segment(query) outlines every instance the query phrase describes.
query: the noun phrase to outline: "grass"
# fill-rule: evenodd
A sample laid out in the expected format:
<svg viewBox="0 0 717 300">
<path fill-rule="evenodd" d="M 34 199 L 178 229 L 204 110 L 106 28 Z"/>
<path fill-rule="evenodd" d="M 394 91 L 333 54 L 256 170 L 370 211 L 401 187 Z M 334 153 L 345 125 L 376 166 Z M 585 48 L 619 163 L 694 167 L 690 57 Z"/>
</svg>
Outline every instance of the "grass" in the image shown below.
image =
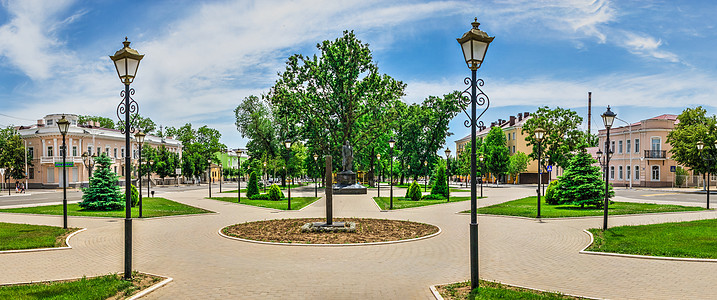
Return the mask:
<svg viewBox="0 0 717 300">
<path fill-rule="evenodd" d="M 71 233 L 79 229 L 73 228 L 65 229 L 58 227 L 39 225 L 20 224 L 10 223 L 4 223 L 0 222 L 0 251 L 9 250 L 44 248 L 60 247 L 64 245 L 64 238 Z"/>
<path fill-rule="evenodd" d="M 454 202 L 458 202 L 463 201 L 470 200 L 470 197 L 451 197 L 449 202 L 445 200 L 422 200 L 414 201 L 407 198 L 401 197 L 394 197 L 393 204 L 393 209 L 401 209 L 406 208 L 426 206 L 430 205 Z M 373 197 L 374 200 L 379 206 L 382 210 L 388 210 L 390 206 L 390 197 Z"/>
<path fill-rule="evenodd" d="M 505 215 L 535 218 L 537 214 L 537 196 L 532 196 L 485 207 L 479 208 L 477 212 L 483 214 Z M 624 202 L 614 202 L 609 205 L 608 210 L 610 215 L 640 214 L 649 213 L 692 211 L 704 210 L 704 208 L 673 205 L 667 205 Z M 568 205 L 549 205 L 544 202 L 543 197 L 541 205 L 541 218 L 548 218 L 571 217 L 598 216 L 603 216 L 603 208 L 587 207 L 582 208 L 578 206 Z"/>
<path fill-rule="evenodd" d="M 307 186 L 309 184 L 292 184 L 289 186 L 293 189 L 299 187 Z M 241 193 L 246 193 L 247 189 L 246 186 L 247 182 L 243 182 L 241 185 L 245 187 L 241 189 Z M 238 189 L 235 189 L 231 190 L 225 190 L 220 193 L 236 193 Z M 286 187 L 282 187 L 279 183 L 278 185 L 281 190 L 286 190 Z M 259 189 L 260 192 L 263 191 L 263 187 L 260 186 Z M 267 186 L 267 191 L 270 186 L 271 185 Z M 235 182 L 233 185 L 236 186 Z"/>
<path fill-rule="evenodd" d="M 589 229 L 594 238 L 594 242 L 587 250 L 592 251 L 642 255 L 674 257 L 704 258 L 717 259 L 717 219 L 709 219 L 694 221 L 633 226 L 623 226 L 610 228 L 604 232 L 599 229 Z"/>
<path fill-rule="evenodd" d="M 523 288 L 515 287 L 495 282 L 485 281 L 481 280 L 477 289 L 471 290 L 469 281 L 439 286 L 437 288 L 441 295 L 446 299 L 510 299 L 540 300 L 585 299 L 587 298 L 574 297 L 552 292 L 545 292 Z"/>
<path fill-rule="evenodd" d="M 462 188 L 450 188 L 450 192 L 469 192 L 471 191 L 470 188 L 466 189 Z"/>
<path fill-rule="evenodd" d="M 284 210 L 287 210 L 288 202 L 286 198 L 278 201 L 266 200 L 251 200 L 247 198 L 242 197 L 241 204 L 249 205 L 253 206 L 269 208 Z M 291 210 L 299 210 L 311 204 L 319 199 L 318 197 L 292 197 L 291 202 Z M 228 202 L 236 203 L 238 198 L 234 197 L 211 197 L 210 199 Z"/>
<path fill-rule="evenodd" d="M 159 197 L 143 197 L 143 218 L 166 216 L 193 214 L 210 213 L 211 211 L 183 204 Z M 91 211 L 81 209 L 78 204 L 68 204 L 68 216 L 75 216 L 110 217 L 121 218 L 125 218 L 125 210 L 105 211 Z M 38 214 L 63 215 L 63 210 L 62 205 L 48 205 L 44 206 L 29 207 L 6 209 L 0 209 L 0 212 Z M 131 208 L 132 217 L 139 217 L 139 208 L 136 206 Z"/>
<path fill-rule="evenodd" d="M 115 296 L 121 296 L 117 299 L 124 299 L 124 296 L 128 296 L 137 292 L 141 289 L 160 280 L 160 278 L 152 277 L 147 275 L 135 273 L 132 281 L 124 281 L 120 275 L 114 274 L 91 278 L 83 278 L 78 280 L 53 282 L 3 286 L 0 287 L 0 299 L 91 299 L 103 300 Z"/>
</svg>

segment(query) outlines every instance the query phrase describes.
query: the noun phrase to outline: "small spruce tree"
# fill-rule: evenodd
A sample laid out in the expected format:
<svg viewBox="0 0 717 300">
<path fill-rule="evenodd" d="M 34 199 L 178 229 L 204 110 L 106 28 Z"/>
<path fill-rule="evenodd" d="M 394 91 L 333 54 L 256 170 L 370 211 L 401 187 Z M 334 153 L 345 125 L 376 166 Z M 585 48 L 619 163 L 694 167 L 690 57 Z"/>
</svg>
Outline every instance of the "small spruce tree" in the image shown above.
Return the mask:
<svg viewBox="0 0 717 300">
<path fill-rule="evenodd" d="M 445 198 L 448 198 L 449 188 L 447 184 L 446 172 L 445 171 L 445 166 L 442 165 L 438 165 L 434 183 L 431 190 L 431 195 L 440 195 Z"/>
<path fill-rule="evenodd" d="M 93 172 L 93 176 L 90 181 L 90 186 L 85 189 L 82 195 L 83 201 L 78 204 L 82 209 L 89 210 L 101 211 L 118 210 L 124 208 L 125 204 L 123 200 L 124 194 L 116 184 L 118 179 L 117 175 L 110 170 L 111 159 L 104 153 L 95 158 L 97 169 Z"/>
<path fill-rule="evenodd" d="M 138 205 L 139 199 L 139 193 L 137 189 L 134 185 L 131 185 L 131 207 L 134 207 Z"/>
<path fill-rule="evenodd" d="M 246 196 L 250 198 L 255 195 L 259 195 L 259 189 L 258 184 L 257 175 L 255 171 L 252 171 L 250 175 L 249 181 L 247 189 Z"/>
<path fill-rule="evenodd" d="M 408 198 L 411 200 L 416 201 L 421 200 L 422 196 L 421 187 L 414 181 L 410 186 L 406 196 L 406 198 Z"/>
<path fill-rule="evenodd" d="M 268 194 L 269 200 L 276 201 L 278 201 L 285 197 L 284 196 L 284 195 L 280 188 L 276 184 L 272 184 L 269 189 Z"/>
<path fill-rule="evenodd" d="M 572 157 L 563 175 L 559 177 L 559 188 L 554 189 L 554 193 L 558 200 L 558 204 L 568 204 L 584 206 L 594 206 L 601 208 L 603 205 L 605 189 L 605 184 L 600 167 L 592 165 L 597 162 L 586 151 L 581 151 Z M 610 185 L 608 195 L 613 198 L 614 192 Z"/>
</svg>

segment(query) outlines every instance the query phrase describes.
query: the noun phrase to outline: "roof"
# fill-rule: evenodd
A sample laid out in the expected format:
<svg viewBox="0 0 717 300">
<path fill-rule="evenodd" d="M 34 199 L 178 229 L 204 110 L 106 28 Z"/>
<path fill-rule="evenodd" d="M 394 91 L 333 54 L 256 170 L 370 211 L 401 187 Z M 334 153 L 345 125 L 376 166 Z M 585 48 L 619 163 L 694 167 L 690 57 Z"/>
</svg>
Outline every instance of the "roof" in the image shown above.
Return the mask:
<svg viewBox="0 0 717 300">
<path fill-rule="evenodd" d="M 529 116 L 521 119 L 519 122 L 517 118 L 516 117 L 515 124 L 511 126 L 509 120 L 507 120 L 501 125 L 495 125 L 500 127 L 503 129 L 514 127 L 522 127 L 523 124 L 529 119 L 533 117 L 532 113 Z M 478 130 L 475 135 L 481 137 L 479 136 L 487 135 L 490 131 L 492 127 L 485 126 L 487 127 L 486 128 L 482 130 Z M 458 143 L 472 139 L 471 138 L 471 134 L 469 134 L 464 137 L 460 139 L 455 141 L 455 143 Z"/>
</svg>

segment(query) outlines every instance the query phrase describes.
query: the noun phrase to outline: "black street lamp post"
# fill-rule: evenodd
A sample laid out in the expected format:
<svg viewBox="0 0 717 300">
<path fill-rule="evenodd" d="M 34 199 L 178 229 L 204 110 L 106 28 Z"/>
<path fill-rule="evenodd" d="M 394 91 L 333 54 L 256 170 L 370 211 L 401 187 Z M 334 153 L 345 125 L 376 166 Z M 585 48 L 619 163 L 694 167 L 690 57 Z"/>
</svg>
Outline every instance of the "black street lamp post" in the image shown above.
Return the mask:
<svg viewBox="0 0 717 300">
<path fill-rule="evenodd" d="M 709 166 L 706 173 L 704 174 L 705 178 L 704 182 L 706 187 L 706 209 L 710 209 L 710 175 Z M 703 151 L 704 147 L 704 143 L 702 141 L 698 141 L 696 144 L 698 150 L 704 161 L 708 163 L 708 167 L 714 160 L 713 158 L 706 158 Z M 714 142 L 715 149 L 717 149 L 717 141 Z"/>
<path fill-rule="evenodd" d="M 447 192 L 447 202 L 451 201 L 450 200 L 450 182 L 451 184 L 450 175 L 450 157 L 451 151 L 448 147 L 445 151 L 446 159 L 446 178 L 448 191 Z"/>
<path fill-rule="evenodd" d="M 288 166 L 290 154 L 291 141 L 287 139 L 284 142 L 285 147 L 287 151 L 286 159 L 285 164 L 285 180 L 289 183 L 287 184 L 288 194 L 288 201 L 287 210 L 291 210 L 291 182 L 288 177 Z"/>
<path fill-rule="evenodd" d="M 389 209 L 392 210 L 393 208 L 393 151 L 395 144 L 394 138 L 390 138 L 388 142 L 389 143 L 390 151 L 390 201 L 390 205 Z"/>
<path fill-rule="evenodd" d="M 607 230 L 608 226 L 608 216 L 609 194 L 609 181 L 608 172 L 610 159 L 613 151 L 610 148 L 610 130 L 616 117 L 615 113 L 611 111 L 610 106 L 608 106 L 606 111 L 602 115 L 603 122 L 606 129 L 605 156 L 605 185 L 604 210 L 603 231 Z"/>
<path fill-rule="evenodd" d="M 211 199 L 212 195 L 212 192 L 211 187 L 213 180 L 213 178 L 211 168 L 211 160 L 208 160 L 208 173 L 207 171 L 208 179 L 208 188 L 209 196 Z"/>
<path fill-rule="evenodd" d="M 138 146 L 139 151 L 138 160 L 139 167 L 138 168 L 138 185 L 139 197 L 138 201 L 139 209 L 139 218 L 143 217 L 142 209 L 143 205 L 142 196 L 142 192 L 141 194 L 142 189 L 141 185 L 142 179 L 141 169 L 142 163 L 141 157 L 142 153 L 142 148 L 146 134 L 145 134 L 141 131 L 140 131 L 135 134 L 135 137 L 138 143 L 139 148 Z"/>
<path fill-rule="evenodd" d="M 542 170 L 542 162 L 541 158 L 542 150 L 542 141 L 544 137 L 546 131 L 542 128 L 538 128 L 534 131 L 534 135 L 538 143 L 538 177 L 537 202 L 537 218 L 541 218 L 541 200 Z"/>
<path fill-rule="evenodd" d="M 241 155 L 242 151 L 241 149 L 237 149 L 236 153 L 237 153 L 238 166 L 237 179 L 237 189 L 238 203 L 241 203 L 241 183 L 240 185 L 241 179 Z"/>
<path fill-rule="evenodd" d="M 472 28 L 461 37 L 457 39 L 463 51 L 464 58 L 471 71 L 471 78 L 466 78 L 464 82 L 471 85 L 462 93 L 469 95 L 471 107 L 471 114 L 468 121 L 463 124 L 471 127 L 471 179 L 471 210 L 470 233 L 470 252 L 471 274 L 471 289 L 477 288 L 479 283 L 478 236 L 476 185 L 475 179 L 477 171 L 476 161 L 476 130 L 478 126 L 483 126 L 483 122 L 478 120 L 489 107 L 489 100 L 487 96 L 478 86 L 483 86 L 483 80 L 476 79 L 476 74 L 484 59 L 488 46 L 495 39 L 479 29 L 479 24 L 476 19 L 472 24 Z M 477 115 L 477 106 L 485 106 L 480 115 Z M 463 108 L 464 112 L 468 115 L 464 107 Z"/>
<path fill-rule="evenodd" d="M 314 177 L 315 191 L 315 197 L 318 197 L 318 184 L 317 179 L 318 178 Z M 320 169 L 318 165 L 318 155 L 316 154 L 314 154 L 313 157 L 314 160 L 317 168 L 317 171 L 321 170 Z"/>
<path fill-rule="evenodd" d="M 66 159 L 66 135 L 70 126 L 70 122 L 63 116 L 57 123 L 60 132 L 62 136 L 62 146 L 61 150 L 62 158 L 62 174 L 63 196 L 63 228 L 67 230 L 67 197 L 66 190 L 67 186 Z"/>
<path fill-rule="evenodd" d="M 139 106 L 131 97 L 134 93 L 134 89 L 130 89 L 130 85 L 134 79 L 140 62 L 144 55 L 140 55 L 137 51 L 129 47 L 130 43 L 126 37 L 123 43 L 124 47 L 116 52 L 111 58 L 115 65 L 117 73 L 125 88 L 121 95 L 124 99 L 124 102 L 119 104 L 117 110 L 117 115 L 120 120 L 121 130 L 125 135 L 125 149 L 129 149 L 125 153 L 125 194 L 125 253 L 124 278 L 128 280 L 132 278 L 132 229 L 131 206 L 131 168 L 129 168 L 130 162 L 130 133 L 135 129 L 132 127 L 134 119 L 139 114 Z M 130 121 L 131 114 L 135 117 Z M 122 121 L 122 114 L 124 114 L 124 121 Z"/>
<path fill-rule="evenodd" d="M 377 197 L 380 197 L 380 177 L 376 174 L 374 175 L 377 188 Z M 375 169 L 379 169 L 380 167 L 380 160 L 381 156 L 380 153 L 378 154 L 376 154 L 377 162 L 377 168 Z M 374 173 L 376 173 L 375 171 Z"/>
</svg>

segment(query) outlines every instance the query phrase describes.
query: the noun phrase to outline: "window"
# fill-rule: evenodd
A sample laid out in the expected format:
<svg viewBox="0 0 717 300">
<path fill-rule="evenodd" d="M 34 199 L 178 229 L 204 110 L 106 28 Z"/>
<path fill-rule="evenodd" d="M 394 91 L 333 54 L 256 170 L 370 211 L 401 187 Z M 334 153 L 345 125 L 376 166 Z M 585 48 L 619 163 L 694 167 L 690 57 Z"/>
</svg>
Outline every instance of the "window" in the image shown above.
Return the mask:
<svg viewBox="0 0 717 300">
<path fill-rule="evenodd" d="M 77 153 L 77 146 L 72 146 L 72 156 L 78 156 Z"/>
<path fill-rule="evenodd" d="M 67 146 L 60 146 L 59 148 L 60 152 L 59 150 L 59 156 L 64 156 L 65 154 L 65 147 Z"/>
<path fill-rule="evenodd" d="M 640 141 L 639 139 L 635 139 L 635 153 L 639 153 Z"/>
<path fill-rule="evenodd" d="M 623 166 L 619 166 L 618 169 L 618 179 L 621 180 L 623 179 Z"/>
<path fill-rule="evenodd" d="M 610 179 L 614 179 L 615 177 L 615 170 L 614 166 L 610 166 Z"/>
<path fill-rule="evenodd" d="M 117 158 L 117 148 L 112 149 L 114 150 L 113 153 L 114 154 L 113 157 L 116 158 Z"/>
<path fill-rule="evenodd" d="M 611 145 L 610 149 L 614 154 L 615 150 L 615 141 L 611 141 Z"/>
<path fill-rule="evenodd" d="M 54 156 L 53 146 L 52 148 L 52 146 L 48 146 L 47 149 L 47 156 Z"/>
<path fill-rule="evenodd" d="M 651 140 L 651 150 L 656 151 L 660 151 L 661 149 L 661 142 L 659 137 L 653 137 Z"/>
<path fill-rule="evenodd" d="M 639 180 L 640 177 L 639 172 L 639 166 L 635 165 L 637 166 L 634 166 L 634 170 L 635 174 L 634 178 L 635 180 Z"/>
<path fill-rule="evenodd" d="M 125 172 L 125 167 L 123 166 L 122 165 L 121 170 L 121 171 L 124 176 Z"/>
<path fill-rule="evenodd" d="M 507 140 L 510 140 L 510 133 L 508 133 L 507 136 Z"/>
<path fill-rule="evenodd" d="M 513 140 L 516 140 L 516 134 L 517 133 L 513 132 Z"/>
<path fill-rule="evenodd" d="M 626 142 L 626 153 L 630 153 L 631 151 L 631 141 L 628 139 Z"/>
<path fill-rule="evenodd" d="M 48 167 L 47 170 L 47 182 L 49 183 L 53 183 L 54 181 L 54 167 Z"/>
<path fill-rule="evenodd" d="M 626 166 L 626 179 L 628 179 L 629 180 L 631 176 L 631 166 L 627 165 L 629 166 Z"/>
<path fill-rule="evenodd" d="M 114 166 L 114 173 L 117 174 L 117 166 Z"/>
<path fill-rule="evenodd" d="M 123 147 L 121 150 L 121 157 L 125 157 L 125 150 Z"/>
<path fill-rule="evenodd" d="M 516 146 L 513 146 L 513 153 L 516 153 Z"/>
<path fill-rule="evenodd" d="M 660 179 L 660 175 L 659 166 L 652 166 L 651 171 L 652 169 L 652 180 L 655 181 L 659 181 Z"/>
<path fill-rule="evenodd" d="M 619 141 L 618 142 L 618 153 L 623 153 L 623 141 L 621 140 Z"/>
<path fill-rule="evenodd" d="M 108 157 L 110 154 L 110 147 L 106 147 L 105 152 L 105 153 Z"/>
<path fill-rule="evenodd" d="M 34 148 L 32 147 L 28 147 L 28 154 L 30 159 L 32 159 L 34 156 Z"/>
<path fill-rule="evenodd" d="M 34 179 L 34 168 L 29 168 L 28 171 L 28 178 L 30 179 Z"/>
<path fill-rule="evenodd" d="M 47 120 L 46 124 L 47 122 L 47 126 L 52 126 L 53 124 L 53 120 L 51 119 L 47 119 L 46 122 Z"/>
<path fill-rule="evenodd" d="M 90 156 L 93 154 L 92 147 L 93 146 L 88 146 L 88 151 L 87 151 Z"/>
</svg>

